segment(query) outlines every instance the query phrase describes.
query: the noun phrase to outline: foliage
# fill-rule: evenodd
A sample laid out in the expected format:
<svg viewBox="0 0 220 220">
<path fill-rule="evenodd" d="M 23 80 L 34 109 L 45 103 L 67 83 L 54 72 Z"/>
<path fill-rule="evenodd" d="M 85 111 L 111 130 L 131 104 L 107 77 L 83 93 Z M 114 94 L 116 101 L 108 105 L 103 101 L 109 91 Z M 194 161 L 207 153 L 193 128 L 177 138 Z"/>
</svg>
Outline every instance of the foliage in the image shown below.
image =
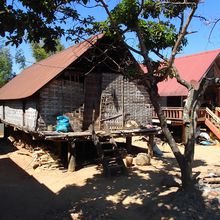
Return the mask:
<svg viewBox="0 0 220 220">
<path fill-rule="evenodd" d="M 62 51 L 64 48 L 64 47 L 59 40 L 56 40 L 56 42 L 55 51 L 47 51 L 44 47 L 44 43 L 42 41 L 39 43 L 31 43 L 32 52 L 33 56 L 37 62 L 46 58 L 50 56 L 56 52 Z"/>
<path fill-rule="evenodd" d="M 12 70 L 12 60 L 9 49 L 4 47 L 0 46 L 0 87 L 4 85 L 7 81 L 13 77 Z"/>
<path fill-rule="evenodd" d="M 93 18 L 89 15 L 88 18 L 80 19 L 80 16 L 74 6 L 74 4 L 79 4 L 79 2 L 86 3 L 88 2 L 85 0 L 82 1 L 78 0 L 55 0 L 57 1 L 49 0 L 48 1 L 42 0 L 37 1 L 35 0 L 20 0 L 16 1 L 3 1 L 0 5 L 0 36 L 6 37 L 7 41 L 6 43 L 18 46 L 23 40 L 27 40 L 30 42 L 35 42 L 39 43 L 44 38 L 44 45 L 45 49 L 50 50 L 55 50 L 56 40 L 66 33 L 74 35 L 82 32 L 82 27 L 85 23 L 89 23 L 89 21 Z M 65 26 L 67 22 L 72 23 L 73 27 L 66 30 Z"/>
<path fill-rule="evenodd" d="M 15 58 L 16 63 L 20 65 L 20 69 L 24 69 L 26 66 L 26 61 L 23 50 L 20 49 L 16 51 Z"/>
</svg>

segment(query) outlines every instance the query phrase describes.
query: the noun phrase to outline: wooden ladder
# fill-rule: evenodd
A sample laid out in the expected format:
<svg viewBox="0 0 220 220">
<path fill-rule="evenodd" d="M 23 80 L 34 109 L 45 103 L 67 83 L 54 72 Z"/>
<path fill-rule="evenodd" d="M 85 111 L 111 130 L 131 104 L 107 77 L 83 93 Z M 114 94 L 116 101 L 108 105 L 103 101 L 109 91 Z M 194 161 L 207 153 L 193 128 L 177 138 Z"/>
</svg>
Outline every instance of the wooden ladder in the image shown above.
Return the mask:
<svg viewBox="0 0 220 220">
<path fill-rule="evenodd" d="M 102 165 L 104 174 L 107 177 L 120 174 L 126 174 L 127 172 L 127 170 L 124 163 L 121 155 L 119 152 L 119 150 L 117 144 L 114 139 L 110 133 L 102 136 L 97 136 L 94 132 L 93 136 L 93 140 L 94 144 L 96 147 L 98 155 L 101 160 Z"/>
</svg>

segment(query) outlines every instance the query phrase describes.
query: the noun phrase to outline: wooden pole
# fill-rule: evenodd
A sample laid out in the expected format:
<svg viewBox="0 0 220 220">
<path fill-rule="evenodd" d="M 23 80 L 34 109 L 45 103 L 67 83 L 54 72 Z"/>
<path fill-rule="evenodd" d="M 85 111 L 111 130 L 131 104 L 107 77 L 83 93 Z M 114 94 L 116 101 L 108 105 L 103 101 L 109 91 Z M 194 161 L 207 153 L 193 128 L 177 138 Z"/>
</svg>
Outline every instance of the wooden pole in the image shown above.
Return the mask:
<svg viewBox="0 0 220 220">
<path fill-rule="evenodd" d="M 131 153 L 132 140 L 132 136 L 127 136 L 126 139 L 126 146 L 128 153 Z"/>
<path fill-rule="evenodd" d="M 76 165 L 75 150 L 75 142 L 68 142 L 68 171 L 70 172 L 74 172 L 76 169 Z"/>
<path fill-rule="evenodd" d="M 154 135 L 153 134 L 149 134 L 148 150 L 148 154 L 151 159 L 153 156 L 153 149 L 154 139 Z"/>
</svg>

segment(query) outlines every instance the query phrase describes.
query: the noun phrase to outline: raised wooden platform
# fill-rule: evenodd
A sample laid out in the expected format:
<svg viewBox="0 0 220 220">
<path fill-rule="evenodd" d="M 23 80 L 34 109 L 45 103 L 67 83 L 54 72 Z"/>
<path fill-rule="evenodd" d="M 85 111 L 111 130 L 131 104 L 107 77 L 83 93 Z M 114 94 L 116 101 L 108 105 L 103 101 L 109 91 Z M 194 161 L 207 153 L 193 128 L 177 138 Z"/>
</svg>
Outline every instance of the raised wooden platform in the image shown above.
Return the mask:
<svg viewBox="0 0 220 220">
<path fill-rule="evenodd" d="M 155 127 L 147 128 L 141 128 L 129 129 L 113 130 L 109 131 L 111 132 L 105 131 L 95 131 L 96 135 L 101 136 L 107 136 L 110 134 L 114 137 L 129 137 L 143 135 L 154 135 L 158 134 L 161 130 L 161 128 L 157 126 L 153 126 Z M 77 138 L 91 138 L 92 136 L 92 131 L 72 132 L 65 132 L 67 133 L 52 131 L 39 131 L 38 133 L 42 139 L 49 140 L 69 140 Z"/>
<path fill-rule="evenodd" d="M 76 154 L 75 150 L 76 146 L 76 142 L 79 141 L 89 140 L 94 141 L 94 131 L 70 132 L 62 133 L 64 132 L 50 131 L 38 131 L 28 130 L 27 128 L 23 127 L 16 126 L 7 122 L 1 121 L 7 126 L 11 126 L 15 130 L 19 130 L 24 132 L 32 136 L 33 139 L 44 140 L 48 140 L 53 141 L 57 143 L 66 142 L 66 143 L 68 147 L 68 156 L 67 154 L 68 170 L 71 171 L 75 171 L 76 165 L 77 167 L 76 160 Z M 161 128 L 157 126 L 148 125 L 147 127 L 137 128 L 132 128 L 134 129 L 129 128 L 117 130 L 105 131 L 99 130 L 101 131 L 95 131 L 95 136 L 102 138 L 103 137 L 110 137 L 114 138 L 119 137 L 125 137 L 126 139 L 127 150 L 130 154 L 131 150 L 132 136 L 149 136 L 148 148 L 148 152 L 151 157 L 153 154 L 153 146 L 154 136 L 159 133 L 161 132 Z"/>
</svg>

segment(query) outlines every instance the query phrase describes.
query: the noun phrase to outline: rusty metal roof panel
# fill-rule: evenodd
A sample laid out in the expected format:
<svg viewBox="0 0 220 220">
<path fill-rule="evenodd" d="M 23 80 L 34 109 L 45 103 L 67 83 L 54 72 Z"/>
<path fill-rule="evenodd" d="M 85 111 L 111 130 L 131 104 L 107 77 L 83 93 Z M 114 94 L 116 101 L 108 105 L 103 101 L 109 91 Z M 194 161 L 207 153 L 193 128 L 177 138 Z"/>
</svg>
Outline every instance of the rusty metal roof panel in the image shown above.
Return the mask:
<svg viewBox="0 0 220 220">
<path fill-rule="evenodd" d="M 12 100 L 25 98 L 31 96 L 35 93 L 50 81 L 57 76 L 66 68 L 75 61 L 82 55 L 97 42 L 97 40 L 103 37 L 103 33 L 92 37 L 87 40 L 73 46 L 49 57 L 48 58 L 36 63 L 29 67 L 25 69 L 19 74 L 0 89 L 0 100 Z"/>
<path fill-rule="evenodd" d="M 198 83 L 208 71 L 211 66 L 218 56 L 220 52 L 219 48 L 218 50 L 214 50 L 195 54 L 181 57 L 175 59 L 174 64 L 178 71 L 181 77 L 185 80 L 189 82 L 193 81 Z M 160 96 L 186 96 L 188 93 L 187 89 L 183 86 L 178 83 L 175 78 L 172 78 L 158 84 L 159 92 Z"/>
<path fill-rule="evenodd" d="M 215 50 L 194 54 L 176 58 L 174 62 L 174 65 L 178 71 L 181 77 L 182 78 L 187 81 L 190 82 L 194 81 L 195 82 L 199 82 L 202 78 L 207 72 L 220 53 L 220 49 L 216 50 Z M 186 96 L 188 92 L 186 88 L 178 83 L 175 78 L 170 79 L 169 77 L 169 79 L 162 82 L 158 83 L 158 91 L 161 97 L 162 96 Z M 145 66 L 141 65 L 142 70 L 146 73 L 147 73 L 147 69 Z"/>
</svg>

